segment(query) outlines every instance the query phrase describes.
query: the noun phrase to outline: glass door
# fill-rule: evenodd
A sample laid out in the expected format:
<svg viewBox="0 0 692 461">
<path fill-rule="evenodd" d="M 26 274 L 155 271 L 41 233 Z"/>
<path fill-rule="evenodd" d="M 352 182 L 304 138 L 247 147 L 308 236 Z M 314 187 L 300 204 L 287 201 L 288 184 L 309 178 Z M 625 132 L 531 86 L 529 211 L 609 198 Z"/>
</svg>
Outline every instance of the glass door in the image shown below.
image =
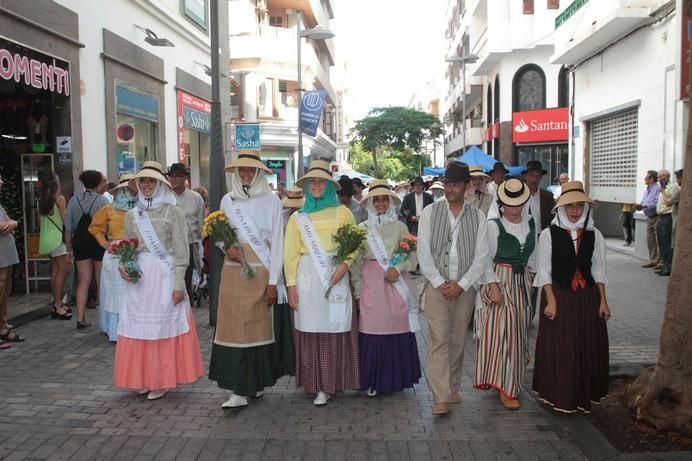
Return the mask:
<svg viewBox="0 0 692 461">
<path fill-rule="evenodd" d="M 556 145 L 547 145 L 519 146 L 515 147 L 515 156 L 517 165 L 524 165 L 531 160 L 539 160 L 542 164 L 543 168 L 549 172 L 541 180 L 540 187 L 546 189 L 553 183 L 553 180 L 557 181 L 559 174 L 568 171 L 568 148 L 567 144 L 560 144 Z"/>
</svg>

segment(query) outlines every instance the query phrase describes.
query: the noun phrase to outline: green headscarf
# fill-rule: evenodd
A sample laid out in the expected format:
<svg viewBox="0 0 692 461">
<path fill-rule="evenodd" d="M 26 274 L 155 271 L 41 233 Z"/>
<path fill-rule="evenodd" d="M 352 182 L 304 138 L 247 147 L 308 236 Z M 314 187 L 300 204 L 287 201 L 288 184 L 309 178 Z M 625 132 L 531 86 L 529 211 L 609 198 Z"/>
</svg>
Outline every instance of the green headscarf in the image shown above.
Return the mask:
<svg viewBox="0 0 692 461">
<path fill-rule="evenodd" d="M 305 198 L 304 206 L 300 210 L 300 212 L 309 213 L 317 212 L 330 207 L 338 207 L 339 205 L 336 194 L 336 188 L 333 182 L 329 181 L 327 183 L 322 197 L 315 199 L 311 194 L 309 190 L 309 185 L 310 179 L 307 179 L 303 187 Z"/>
</svg>

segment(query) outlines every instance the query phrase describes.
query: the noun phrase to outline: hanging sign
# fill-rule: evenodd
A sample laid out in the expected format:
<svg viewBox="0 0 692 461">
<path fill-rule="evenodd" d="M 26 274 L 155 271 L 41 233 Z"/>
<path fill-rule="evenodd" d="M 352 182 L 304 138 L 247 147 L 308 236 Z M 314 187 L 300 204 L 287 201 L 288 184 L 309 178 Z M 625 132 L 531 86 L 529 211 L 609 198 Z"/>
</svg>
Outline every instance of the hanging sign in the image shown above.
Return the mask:
<svg viewBox="0 0 692 461">
<path fill-rule="evenodd" d="M 317 133 L 326 94 L 325 90 L 319 90 L 317 91 L 309 91 L 305 92 L 302 98 L 300 108 L 300 130 L 304 133 L 314 137 Z"/>
<path fill-rule="evenodd" d="M 246 149 L 255 150 L 261 150 L 260 125 L 255 123 L 247 124 L 236 124 L 235 131 L 235 146 L 237 150 L 242 150 Z"/>
</svg>

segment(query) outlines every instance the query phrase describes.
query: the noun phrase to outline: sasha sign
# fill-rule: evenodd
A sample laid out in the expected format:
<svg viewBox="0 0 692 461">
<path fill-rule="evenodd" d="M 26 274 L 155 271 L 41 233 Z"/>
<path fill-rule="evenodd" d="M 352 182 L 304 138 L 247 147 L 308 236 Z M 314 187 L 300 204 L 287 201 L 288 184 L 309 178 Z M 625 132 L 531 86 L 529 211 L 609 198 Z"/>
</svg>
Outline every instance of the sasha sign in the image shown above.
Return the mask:
<svg viewBox="0 0 692 461">
<path fill-rule="evenodd" d="M 27 56 L 17 52 L 13 52 L 5 48 L 0 48 L 0 78 L 7 81 L 13 81 L 17 83 L 23 82 L 28 86 L 38 89 L 46 90 L 67 96 L 70 96 L 70 78 L 68 70 L 58 67 L 54 59 L 51 65 L 41 61 Z"/>
</svg>

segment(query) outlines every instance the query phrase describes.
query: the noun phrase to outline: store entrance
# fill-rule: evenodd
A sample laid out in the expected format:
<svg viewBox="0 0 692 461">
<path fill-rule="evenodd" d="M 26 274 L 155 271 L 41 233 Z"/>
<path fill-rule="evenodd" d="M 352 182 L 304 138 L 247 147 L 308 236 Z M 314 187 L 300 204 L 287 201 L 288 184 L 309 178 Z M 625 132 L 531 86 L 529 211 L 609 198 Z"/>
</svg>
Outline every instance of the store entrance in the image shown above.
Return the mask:
<svg viewBox="0 0 692 461">
<path fill-rule="evenodd" d="M 515 146 L 515 164 L 520 165 L 524 165 L 531 160 L 539 160 L 542 164 L 543 168 L 549 172 L 544 176 L 539 186 L 544 189 L 552 184 L 554 179 L 556 181 L 560 173 L 568 172 L 568 144 L 552 144 L 550 145 L 521 145 Z"/>
</svg>

